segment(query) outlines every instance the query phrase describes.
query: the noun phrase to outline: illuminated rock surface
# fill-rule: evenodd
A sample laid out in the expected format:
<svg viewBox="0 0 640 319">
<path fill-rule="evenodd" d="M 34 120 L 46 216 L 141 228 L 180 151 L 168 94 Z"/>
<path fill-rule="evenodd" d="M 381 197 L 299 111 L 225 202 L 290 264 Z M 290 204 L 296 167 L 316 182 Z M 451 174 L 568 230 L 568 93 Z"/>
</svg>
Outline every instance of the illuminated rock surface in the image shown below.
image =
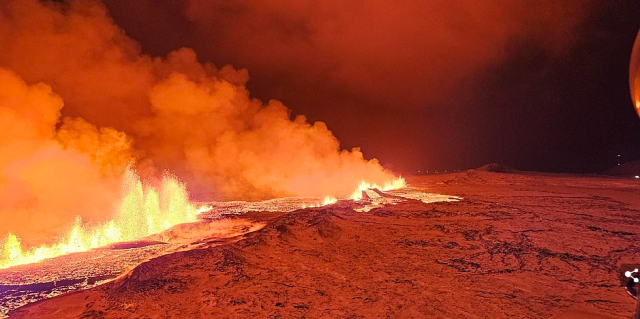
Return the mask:
<svg viewBox="0 0 640 319">
<path fill-rule="evenodd" d="M 420 200 L 405 200 L 364 212 L 355 212 L 353 203 L 340 201 L 334 205 L 285 213 L 252 212 L 241 217 L 267 225 L 235 242 L 223 242 L 162 256 L 141 264 L 126 276 L 97 287 L 29 305 L 14 312 L 11 318 L 279 318 L 297 317 L 318 318 L 354 317 L 471 318 L 548 318 L 575 309 L 588 314 L 600 313 L 622 318 L 630 316 L 634 303 L 619 285 L 618 266 L 621 262 L 636 262 L 640 252 L 638 217 L 640 213 L 640 182 L 633 180 L 562 175 L 514 174 L 471 171 L 462 173 L 409 178 L 409 185 L 427 192 L 460 196 L 460 201 L 426 203 Z"/>
</svg>

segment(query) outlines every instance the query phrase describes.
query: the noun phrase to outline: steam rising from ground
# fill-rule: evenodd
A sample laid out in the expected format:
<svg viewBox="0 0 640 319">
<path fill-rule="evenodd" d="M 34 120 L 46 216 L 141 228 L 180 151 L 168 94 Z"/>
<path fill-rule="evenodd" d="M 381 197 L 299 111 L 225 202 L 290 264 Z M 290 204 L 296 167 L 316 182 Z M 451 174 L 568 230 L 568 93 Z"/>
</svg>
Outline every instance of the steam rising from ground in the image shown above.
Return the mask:
<svg viewBox="0 0 640 319">
<path fill-rule="evenodd" d="M 251 98 L 245 87 L 248 72 L 227 66 L 220 68 L 198 62 L 193 51 L 185 48 L 174 51 L 163 59 L 141 54 L 137 44 L 115 25 L 100 3 L 91 1 L 72 1 L 68 3 L 41 2 L 34 0 L 11 0 L 0 3 L 0 124 L 3 130 L 0 134 L 0 236 L 13 231 L 28 245 L 44 243 L 69 230 L 77 216 L 90 223 L 99 223 L 113 218 L 121 202 L 126 200 L 120 192 L 128 165 L 133 163 L 145 179 L 156 179 L 165 169 L 180 177 L 194 194 L 211 192 L 216 197 L 251 199 L 285 196 L 347 196 L 363 180 L 382 185 L 395 177 L 375 160 L 365 160 L 359 149 L 341 150 L 338 141 L 322 122 L 308 123 L 302 115 L 291 118 L 290 111 L 278 101 L 263 102 Z"/>
</svg>

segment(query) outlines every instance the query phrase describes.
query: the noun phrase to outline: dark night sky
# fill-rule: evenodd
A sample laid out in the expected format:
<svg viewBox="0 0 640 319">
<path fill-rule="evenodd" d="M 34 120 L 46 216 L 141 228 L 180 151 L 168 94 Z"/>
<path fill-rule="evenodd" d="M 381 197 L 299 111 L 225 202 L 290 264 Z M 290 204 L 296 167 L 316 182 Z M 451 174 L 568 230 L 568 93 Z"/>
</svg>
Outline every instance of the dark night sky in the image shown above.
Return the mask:
<svg viewBox="0 0 640 319">
<path fill-rule="evenodd" d="M 251 77 L 248 87 L 254 97 L 266 100 L 273 98 L 283 101 L 295 114 L 305 114 L 311 121 L 323 120 L 341 141 L 343 147 L 361 146 L 366 156 L 378 158 L 385 165 L 400 172 L 471 168 L 490 162 L 500 162 L 520 169 L 561 172 L 597 172 L 614 165 L 618 153 L 626 160 L 640 160 L 640 122 L 629 99 L 628 76 L 629 55 L 640 24 L 640 2 L 631 0 L 589 1 L 534 1 L 526 4 L 509 1 L 488 1 L 475 5 L 435 1 L 427 2 L 406 1 L 383 5 L 377 3 L 347 4 L 341 1 L 308 2 L 228 1 L 147 1 L 125 2 L 107 0 L 106 4 L 115 20 L 128 34 L 139 42 L 144 53 L 160 56 L 182 46 L 192 47 L 203 62 L 247 68 Z"/>
</svg>

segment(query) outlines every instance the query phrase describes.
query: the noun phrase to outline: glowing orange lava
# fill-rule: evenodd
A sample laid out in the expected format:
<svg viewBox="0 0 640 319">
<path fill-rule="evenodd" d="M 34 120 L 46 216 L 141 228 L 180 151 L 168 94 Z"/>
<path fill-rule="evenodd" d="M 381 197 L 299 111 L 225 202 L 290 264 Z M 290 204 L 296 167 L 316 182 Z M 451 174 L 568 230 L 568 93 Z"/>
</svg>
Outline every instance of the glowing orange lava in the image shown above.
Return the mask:
<svg viewBox="0 0 640 319">
<path fill-rule="evenodd" d="M 114 243 L 139 239 L 168 229 L 178 224 L 196 221 L 198 214 L 211 210 L 214 206 L 203 206 L 197 209 L 189 200 L 185 185 L 170 176 L 165 176 L 158 189 L 143 184 L 137 174 L 131 169 L 127 169 L 123 179 L 121 200 L 118 206 L 115 218 L 96 227 L 88 227 L 84 225 L 80 217 L 76 217 L 73 227 L 65 237 L 57 243 L 52 245 L 44 245 L 27 250 L 23 250 L 20 238 L 13 234 L 9 233 L 2 243 L 0 254 L 0 268 L 6 268 L 18 265 L 33 263 L 46 259 L 77 252 L 82 252 Z M 363 181 L 349 199 L 358 200 L 362 199 L 362 191 L 373 188 L 377 188 L 384 191 L 406 187 L 405 179 L 400 177 L 386 183 L 383 187 Z M 338 199 L 328 195 L 323 201 L 308 205 L 303 205 L 301 208 L 320 207 L 336 203 Z"/>
<path fill-rule="evenodd" d="M 308 208 L 320 207 L 332 204 L 337 202 L 338 200 L 337 198 L 330 196 L 326 196 L 322 202 L 318 202 L 314 204 L 303 204 L 301 208 L 303 209 Z"/>
<path fill-rule="evenodd" d="M 406 180 L 401 177 L 397 178 L 384 184 L 384 186 L 382 187 L 378 185 L 369 183 L 363 180 L 358 187 L 353 193 L 350 198 L 357 201 L 362 199 L 362 191 L 369 189 L 375 188 L 384 191 L 398 189 L 406 187 Z"/>
<path fill-rule="evenodd" d="M 133 170 L 129 169 L 125 172 L 122 188 L 122 198 L 117 210 L 115 218 L 96 227 L 86 227 L 78 216 L 71 230 L 64 239 L 53 245 L 44 245 L 25 251 L 22 247 L 20 239 L 15 234 L 10 234 L 4 239 L 0 256 L 0 269 L 18 265 L 37 262 L 45 259 L 76 252 L 81 252 L 113 243 L 138 239 L 167 229 L 175 225 L 196 220 L 198 211 L 189 201 L 185 186 L 174 178 L 169 176 L 164 177 L 158 189 L 144 185 Z"/>
</svg>

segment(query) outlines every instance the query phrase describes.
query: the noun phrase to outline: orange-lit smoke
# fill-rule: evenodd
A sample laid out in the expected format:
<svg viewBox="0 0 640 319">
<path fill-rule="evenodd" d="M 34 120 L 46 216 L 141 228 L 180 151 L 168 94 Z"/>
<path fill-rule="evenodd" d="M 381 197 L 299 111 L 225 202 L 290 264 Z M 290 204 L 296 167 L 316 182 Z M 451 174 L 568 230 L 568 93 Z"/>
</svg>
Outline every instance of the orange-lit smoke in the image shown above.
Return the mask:
<svg viewBox="0 0 640 319">
<path fill-rule="evenodd" d="M 89 227 L 83 222 L 81 217 L 77 216 L 72 227 L 66 235 L 56 243 L 42 245 L 28 249 L 23 249 L 21 238 L 10 232 L 0 245 L 0 268 L 37 262 L 49 258 L 71 253 L 80 252 L 114 243 L 133 240 L 163 231 L 178 224 L 195 221 L 198 210 L 189 201 L 188 194 L 184 186 L 173 177 L 165 175 L 158 188 L 145 186 L 133 170 L 127 169 L 124 176 L 120 201 L 115 207 L 115 215 L 113 219 Z"/>
<path fill-rule="evenodd" d="M 63 103 L 60 97 L 51 92 L 51 88 L 44 84 L 28 85 L 12 72 L 0 68 L 0 125 L 3 129 L 0 138 L 0 234 L 4 235 L 11 230 L 28 242 L 40 241 L 58 233 L 72 223 L 76 215 L 90 221 L 101 219 L 117 200 L 121 173 L 129 159 L 130 144 L 125 136 L 112 129 L 100 129 L 79 119 L 67 119 L 57 131 L 56 126 Z"/>
<path fill-rule="evenodd" d="M 278 101 L 263 102 L 251 98 L 245 87 L 248 72 L 227 66 L 220 68 L 198 62 L 193 51 L 185 48 L 174 51 L 165 58 L 156 58 L 142 54 L 136 43 L 113 22 L 100 2 L 72 1 L 68 3 L 41 2 L 34 0 L 10 0 L 0 4 L 0 124 L 4 131 L 0 133 L 0 237 L 12 231 L 30 245 L 67 232 L 77 216 L 90 223 L 104 222 L 114 217 L 114 207 L 121 199 L 120 189 L 126 167 L 132 162 L 144 177 L 154 177 L 166 170 L 176 174 L 195 193 L 209 192 L 220 198 L 254 199 L 281 196 L 348 196 L 362 180 L 381 185 L 393 179 L 393 175 L 382 168 L 376 160 L 365 160 L 359 149 L 341 150 L 338 141 L 323 122 L 308 123 L 303 116 L 292 117 L 289 110 Z"/>
</svg>

